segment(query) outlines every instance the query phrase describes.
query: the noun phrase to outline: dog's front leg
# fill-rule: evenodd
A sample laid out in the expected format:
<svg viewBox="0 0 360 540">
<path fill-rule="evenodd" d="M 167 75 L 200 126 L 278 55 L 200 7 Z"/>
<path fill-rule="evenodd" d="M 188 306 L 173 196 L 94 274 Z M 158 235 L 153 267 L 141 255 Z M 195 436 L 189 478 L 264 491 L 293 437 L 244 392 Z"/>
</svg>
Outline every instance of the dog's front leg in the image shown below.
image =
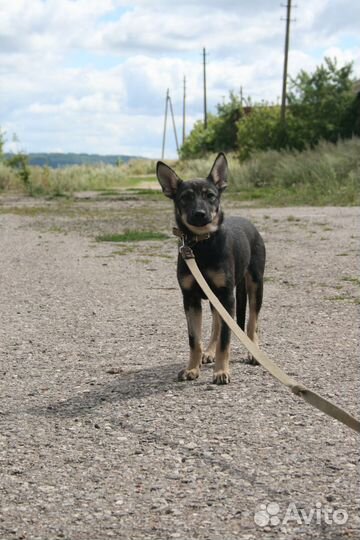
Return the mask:
<svg viewBox="0 0 360 540">
<path fill-rule="evenodd" d="M 202 314 L 201 301 L 200 297 L 195 297 L 185 291 L 183 294 L 184 306 L 187 321 L 190 352 L 190 357 L 188 366 L 180 371 L 178 374 L 178 380 L 182 381 L 195 379 L 199 376 L 202 357 L 201 327 L 202 323 Z"/>
<path fill-rule="evenodd" d="M 230 359 L 230 345 L 231 331 L 226 323 L 221 319 L 221 324 L 220 337 L 217 343 L 216 350 L 214 371 L 213 378 L 213 382 L 216 384 L 228 384 L 230 381 L 229 363 Z M 233 292 L 225 289 L 222 294 L 217 294 L 220 301 L 233 318 L 234 315 L 234 310 L 235 302 Z"/>
</svg>

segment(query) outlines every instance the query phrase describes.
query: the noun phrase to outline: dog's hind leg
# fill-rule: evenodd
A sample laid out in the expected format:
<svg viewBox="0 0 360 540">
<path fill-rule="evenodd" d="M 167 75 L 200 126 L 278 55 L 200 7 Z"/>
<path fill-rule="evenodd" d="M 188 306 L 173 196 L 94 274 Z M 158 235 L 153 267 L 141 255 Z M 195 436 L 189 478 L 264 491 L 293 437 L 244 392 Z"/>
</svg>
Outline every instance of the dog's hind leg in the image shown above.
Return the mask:
<svg viewBox="0 0 360 540">
<path fill-rule="evenodd" d="M 258 277 L 256 282 L 250 272 L 247 272 L 245 276 L 246 288 L 249 304 L 249 317 L 247 325 L 247 336 L 258 346 L 259 341 L 258 336 L 258 318 L 262 303 L 263 291 L 263 281 L 262 277 Z M 255 365 L 258 365 L 258 361 L 249 353 L 247 363 Z"/>
<path fill-rule="evenodd" d="M 202 314 L 201 301 L 200 297 L 195 297 L 185 293 L 183 298 L 184 300 L 184 307 L 187 321 L 190 352 L 190 359 L 187 367 L 181 370 L 178 374 L 178 380 L 183 381 L 196 379 L 199 375 L 203 352 L 202 347 L 201 336 Z"/>
<path fill-rule="evenodd" d="M 211 305 L 210 305 L 212 313 L 212 327 L 210 340 L 205 352 L 203 353 L 202 358 L 202 364 L 214 362 L 215 358 L 216 349 L 217 343 L 220 337 L 221 322 L 221 318 L 215 308 Z"/>
</svg>

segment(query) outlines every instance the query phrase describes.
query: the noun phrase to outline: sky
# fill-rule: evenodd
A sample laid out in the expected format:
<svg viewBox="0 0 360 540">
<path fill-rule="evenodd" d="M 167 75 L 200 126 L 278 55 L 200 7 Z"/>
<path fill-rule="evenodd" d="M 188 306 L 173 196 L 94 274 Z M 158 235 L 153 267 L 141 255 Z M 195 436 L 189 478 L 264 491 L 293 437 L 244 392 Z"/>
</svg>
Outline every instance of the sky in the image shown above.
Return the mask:
<svg viewBox="0 0 360 540">
<path fill-rule="evenodd" d="M 179 140 L 182 132 L 183 79 L 186 75 L 187 97 L 186 132 L 190 131 L 195 121 L 203 118 L 202 48 L 207 50 L 207 89 L 208 111 L 215 112 L 217 104 L 227 99 L 230 91 L 239 92 L 255 101 L 279 101 L 281 94 L 286 10 L 281 0 L 153 0 L 0 0 L 0 128 L 5 134 L 5 151 L 48 152 L 78 152 L 140 156 L 157 158 L 161 156 L 166 91 L 169 87 Z M 354 62 L 354 76 L 360 79 L 360 0 L 296 0 L 290 34 L 289 74 L 294 77 L 302 69 L 310 71 L 323 62 L 324 56 L 336 57 L 340 66 L 349 61 Z M 165 157 L 177 157 L 172 125 L 168 121 Z"/>
</svg>

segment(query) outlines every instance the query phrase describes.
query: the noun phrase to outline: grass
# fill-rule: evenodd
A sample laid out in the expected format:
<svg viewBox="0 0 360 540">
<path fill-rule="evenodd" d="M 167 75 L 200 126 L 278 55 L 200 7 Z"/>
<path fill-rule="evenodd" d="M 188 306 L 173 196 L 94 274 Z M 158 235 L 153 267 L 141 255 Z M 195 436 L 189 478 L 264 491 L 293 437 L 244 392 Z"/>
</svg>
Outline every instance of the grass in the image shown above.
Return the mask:
<svg viewBox="0 0 360 540">
<path fill-rule="evenodd" d="M 230 189 L 237 194 L 237 198 L 243 197 L 245 201 L 251 199 L 266 205 L 278 206 L 297 205 L 358 205 L 360 201 L 360 138 L 354 138 L 350 140 L 342 141 L 335 145 L 330 143 L 322 142 L 314 149 L 309 149 L 303 152 L 275 151 L 262 152 L 254 155 L 250 160 L 244 162 L 234 171 L 231 181 Z"/>
<path fill-rule="evenodd" d="M 256 206 L 287 206 L 302 205 L 323 206 L 328 205 L 343 206 L 360 204 L 360 137 L 335 144 L 322 142 L 314 149 L 308 149 L 303 152 L 289 151 L 271 151 L 255 153 L 248 161 L 240 162 L 236 154 L 229 154 L 229 186 L 225 196 L 228 200 L 232 199 Z M 156 160 L 139 159 L 115 166 L 106 165 L 88 166 L 84 165 L 55 169 L 44 167 L 30 167 L 30 194 L 34 196 L 48 196 L 52 197 L 71 196 L 74 192 L 85 191 L 99 191 L 99 197 L 122 197 L 131 196 L 150 199 L 156 199 L 163 196 L 160 190 L 154 190 Z M 211 155 L 206 158 L 183 161 L 168 161 L 169 165 L 175 168 L 181 178 L 187 179 L 207 176 L 212 166 L 215 155 Z M 23 185 L 18 173 L 0 161 L 0 191 L 29 191 L 29 187 Z"/>
<path fill-rule="evenodd" d="M 95 237 L 98 242 L 133 242 L 148 241 L 161 240 L 168 239 L 168 235 L 162 233 L 150 231 L 138 231 L 134 230 L 119 234 L 106 234 Z"/>
<path fill-rule="evenodd" d="M 341 278 L 342 280 L 343 281 L 352 283 L 356 285 L 360 286 L 360 278 L 356 277 L 349 276 L 345 276 Z"/>
<path fill-rule="evenodd" d="M 350 295 L 340 295 L 336 296 L 329 296 L 324 298 L 329 301 L 333 301 L 338 302 L 338 301 L 343 302 L 349 302 L 353 303 L 358 304 L 360 303 L 360 298 L 355 297 Z"/>
</svg>

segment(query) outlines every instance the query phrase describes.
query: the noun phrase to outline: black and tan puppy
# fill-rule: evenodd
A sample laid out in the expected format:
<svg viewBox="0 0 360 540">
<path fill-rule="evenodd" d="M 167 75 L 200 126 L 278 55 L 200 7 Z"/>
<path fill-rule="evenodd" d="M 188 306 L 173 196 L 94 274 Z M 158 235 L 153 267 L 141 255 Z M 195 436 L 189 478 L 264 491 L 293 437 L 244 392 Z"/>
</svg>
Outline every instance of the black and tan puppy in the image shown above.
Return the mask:
<svg viewBox="0 0 360 540">
<path fill-rule="evenodd" d="M 225 154 L 219 153 L 207 178 L 183 182 L 172 169 L 162 162 L 157 162 L 157 176 L 165 195 L 174 201 L 176 222 L 185 242 L 192 248 L 198 265 L 207 282 L 229 313 L 234 317 L 236 297 L 236 315 L 239 326 L 244 330 L 247 298 L 249 303 L 249 316 L 247 326 L 247 334 L 256 344 L 258 317 L 262 302 L 265 259 L 265 246 L 260 234 L 252 223 L 242 217 L 232 217 L 224 219 L 220 204 L 221 195 L 227 184 L 228 167 Z M 201 301 L 205 297 L 179 254 L 177 270 L 178 280 L 182 291 L 184 307 L 187 320 L 190 350 L 190 359 L 187 367 L 179 372 L 178 380 L 193 380 L 199 376 L 201 363 L 215 361 L 213 382 L 217 384 L 226 384 L 230 382 L 229 367 L 230 330 L 213 308 L 212 311 L 213 320 L 211 338 L 207 349 L 203 351 L 201 339 L 201 322 L 202 314 Z M 249 358 L 250 363 L 257 363 L 254 358 Z"/>
</svg>

